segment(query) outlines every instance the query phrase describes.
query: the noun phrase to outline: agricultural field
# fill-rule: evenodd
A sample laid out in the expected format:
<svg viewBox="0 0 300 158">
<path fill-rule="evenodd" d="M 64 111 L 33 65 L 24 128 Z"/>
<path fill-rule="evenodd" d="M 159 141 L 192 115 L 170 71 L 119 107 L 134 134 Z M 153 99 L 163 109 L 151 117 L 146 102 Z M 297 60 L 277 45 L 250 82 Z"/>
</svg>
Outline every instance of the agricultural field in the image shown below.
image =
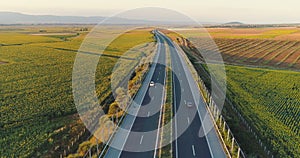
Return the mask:
<svg viewBox="0 0 300 158">
<path fill-rule="evenodd" d="M 300 87 L 299 83 L 300 79 L 300 74 L 299 70 L 300 66 L 300 46 L 299 39 L 293 38 L 298 36 L 300 28 L 264 28 L 256 29 L 214 28 L 208 30 L 218 47 L 225 62 L 227 77 L 227 97 L 228 101 L 225 105 L 223 113 L 242 147 L 249 156 L 265 156 L 263 150 L 259 148 L 259 144 L 251 132 L 247 130 L 245 126 L 239 119 L 230 107 L 233 104 L 252 128 L 254 131 L 275 157 L 299 157 L 300 153 L 300 123 Z M 203 58 L 193 47 L 193 45 L 177 34 L 169 31 L 164 32 L 179 43 L 185 50 L 200 75 L 208 87 L 210 86 L 209 76 L 204 75 L 207 71 L 206 65 L 202 62 Z M 216 50 L 212 47 L 207 45 L 203 42 L 200 52 L 211 56 Z M 191 37 L 195 36 L 194 29 L 185 31 L 185 35 Z"/>
<path fill-rule="evenodd" d="M 254 66 L 285 69 L 298 70 L 300 69 L 300 38 L 298 38 L 300 33 L 300 28 L 257 28 L 245 29 L 223 28 L 208 28 L 207 30 L 216 43 L 217 48 L 207 44 L 205 37 L 198 45 L 202 53 L 213 56 L 215 54 L 212 52 L 219 52 L 222 54 L 224 62 L 228 64 Z M 201 32 L 195 33 L 195 30 L 191 29 L 193 30 L 181 31 L 186 37 L 192 38 L 195 36 L 201 36 Z"/>
<path fill-rule="evenodd" d="M 212 38 L 217 39 L 219 38 L 224 39 L 262 39 L 283 40 L 287 40 L 300 41 L 299 36 L 300 32 L 300 28 L 296 27 L 268 27 L 264 28 L 212 28 L 200 29 L 200 30 L 196 28 L 183 28 L 175 29 L 177 28 L 169 29 L 169 30 L 177 32 L 183 32 L 186 36 L 187 37 L 192 37 L 196 36 L 198 37 L 202 35 L 202 37 L 207 35 L 203 34 L 205 33 L 209 33 Z"/>
<path fill-rule="evenodd" d="M 58 156 L 72 144 L 77 144 L 83 141 L 88 136 L 87 132 L 83 133 L 84 127 L 78 116 L 73 100 L 72 87 L 72 70 L 76 53 L 81 44 L 88 32 L 85 26 L 19 26 L 8 28 L 4 26 L 0 28 L 0 70 L 1 74 L 0 79 L 0 137 L 0 152 L 2 157 L 37 157 L 42 155 L 47 156 Z M 100 58 L 96 74 L 96 89 L 100 103 L 108 112 L 110 103 L 106 100 L 111 97 L 110 76 L 115 64 L 119 59 L 122 54 L 132 47 L 147 42 L 151 42 L 154 40 L 149 29 L 130 31 L 119 37 L 108 48 L 104 53 L 105 55 Z M 131 66 L 135 66 L 139 60 L 143 57 L 143 53 L 132 53 L 130 57 L 137 59 L 130 61 Z M 83 138 L 75 139 L 78 135 Z M 77 150 L 77 148 L 72 148 L 69 150 Z"/>
<path fill-rule="evenodd" d="M 262 139 L 264 143 L 268 145 L 272 149 L 274 154 L 278 157 L 296 157 L 300 155 L 300 108 L 300 83 L 299 85 L 300 76 L 299 72 L 276 70 L 272 70 L 257 68 L 248 68 L 236 66 L 226 66 L 228 87 L 227 96 L 238 108 L 242 112 L 245 119 L 251 124 Z"/>
<path fill-rule="evenodd" d="M 262 66 L 267 67 L 288 69 L 299 70 L 300 66 L 300 42 L 296 41 L 269 40 L 253 39 L 214 39 L 222 55 L 225 62 L 229 64 L 247 65 L 256 66 Z M 208 48 L 203 47 L 203 51 L 213 51 Z"/>
</svg>

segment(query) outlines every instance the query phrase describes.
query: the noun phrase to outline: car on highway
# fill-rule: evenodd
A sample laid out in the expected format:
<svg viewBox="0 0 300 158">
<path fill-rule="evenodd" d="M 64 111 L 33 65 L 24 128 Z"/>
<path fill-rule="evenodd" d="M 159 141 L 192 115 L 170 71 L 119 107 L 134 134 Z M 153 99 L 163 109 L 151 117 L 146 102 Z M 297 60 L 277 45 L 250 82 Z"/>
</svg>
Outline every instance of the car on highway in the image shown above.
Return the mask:
<svg viewBox="0 0 300 158">
<path fill-rule="evenodd" d="M 152 87 L 155 85 L 153 81 L 151 81 L 149 86 Z"/>
<path fill-rule="evenodd" d="M 187 104 L 187 107 L 191 108 L 193 106 L 192 102 L 187 102 L 186 106 Z"/>
</svg>

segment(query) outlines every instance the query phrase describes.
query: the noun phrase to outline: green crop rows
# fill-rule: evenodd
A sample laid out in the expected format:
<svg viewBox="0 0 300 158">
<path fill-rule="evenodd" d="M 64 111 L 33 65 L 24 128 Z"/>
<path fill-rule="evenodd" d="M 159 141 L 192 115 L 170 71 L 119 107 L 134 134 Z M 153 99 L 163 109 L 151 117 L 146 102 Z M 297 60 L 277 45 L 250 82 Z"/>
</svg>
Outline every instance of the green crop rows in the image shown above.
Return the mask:
<svg viewBox="0 0 300 158">
<path fill-rule="evenodd" d="M 227 66 L 228 95 L 230 99 L 241 111 L 246 119 L 252 124 L 257 131 L 264 142 L 272 148 L 275 155 L 281 157 L 296 157 L 300 155 L 300 115 L 299 117 L 300 109 L 300 73 L 298 72 L 273 70 L 254 68 L 248 68 L 232 66 Z"/>
<path fill-rule="evenodd" d="M 72 70 L 77 49 L 78 49 L 86 34 L 85 32 L 79 32 L 77 36 L 55 37 L 31 35 L 25 32 L 19 33 L 13 33 L 7 32 L 1 33 L 0 40 L 0 70 L 1 74 L 0 79 L 0 152 L 1 157 L 35 157 L 47 153 L 48 148 L 52 141 L 51 138 L 55 130 L 62 128 L 74 121 L 68 116 L 76 114 L 76 109 L 73 102 L 72 85 Z M 120 56 L 104 56 L 100 58 L 96 75 L 96 89 L 100 103 L 104 101 L 111 93 L 110 88 L 110 73 Z M 120 55 L 132 47 L 143 43 L 154 41 L 149 30 L 138 30 L 129 32 L 115 40 L 111 46 L 114 46 L 114 50 L 104 52 L 108 54 Z M 138 59 L 142 58 L 139 56 L 130 56 Z M 137 54 L 142 56 L 142 53 Z"/>
</svg>

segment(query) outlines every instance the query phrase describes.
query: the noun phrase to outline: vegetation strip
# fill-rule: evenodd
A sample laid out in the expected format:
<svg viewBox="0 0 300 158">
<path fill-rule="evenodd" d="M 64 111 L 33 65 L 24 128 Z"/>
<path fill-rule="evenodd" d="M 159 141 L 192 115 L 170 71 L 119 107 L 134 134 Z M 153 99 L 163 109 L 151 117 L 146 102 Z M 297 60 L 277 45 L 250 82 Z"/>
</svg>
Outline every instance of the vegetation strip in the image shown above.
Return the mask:
<svg viewBox="0 0 300 158">
<path fill-rule="evenodd" d="M 172 157 L 172 121 L 173 113 L 172 102 L 172 77 L 171 63 L 170 52 L 167 43 L 165 43 L 166 51 L 166 57 L 167 62 L 166 67 L 166 71 L 167 75 L 165 89 L 166 87 L 166 99 L 165 104 L 163 109 L 163 113 L 162 118 L 163 116 L 161 128 L 162 126 L 161 139 L 159 153 L 159 157 L 162 158 L 168 158 Z M 167 144 L 166 146 L 162 146 L 163 144 Z"/>
</svg>

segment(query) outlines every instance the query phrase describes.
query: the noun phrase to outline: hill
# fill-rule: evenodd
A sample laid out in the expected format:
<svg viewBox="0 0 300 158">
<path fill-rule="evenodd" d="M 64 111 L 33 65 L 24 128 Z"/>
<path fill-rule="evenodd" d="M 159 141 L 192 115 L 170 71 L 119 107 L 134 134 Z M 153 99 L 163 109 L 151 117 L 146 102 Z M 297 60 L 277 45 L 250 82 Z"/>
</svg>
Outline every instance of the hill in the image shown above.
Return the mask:
<svg viewBox="0 0 300 158">
<path fill-rule="evenodd" d="M 92 16 L 88 17 L 80 16 L 65 16 L 45 15 L 31 15 L 13 12 L 0 12 L 0 24 L 4 25 L 11 24 L 96 24 L 102 21 L 108 17 L 98 16 Z M 108 24 L 146 24 L 151 22 L 152 21 L 138 20 L 122 18 L 114 17 L 105 22 Z"/>
</svg>

